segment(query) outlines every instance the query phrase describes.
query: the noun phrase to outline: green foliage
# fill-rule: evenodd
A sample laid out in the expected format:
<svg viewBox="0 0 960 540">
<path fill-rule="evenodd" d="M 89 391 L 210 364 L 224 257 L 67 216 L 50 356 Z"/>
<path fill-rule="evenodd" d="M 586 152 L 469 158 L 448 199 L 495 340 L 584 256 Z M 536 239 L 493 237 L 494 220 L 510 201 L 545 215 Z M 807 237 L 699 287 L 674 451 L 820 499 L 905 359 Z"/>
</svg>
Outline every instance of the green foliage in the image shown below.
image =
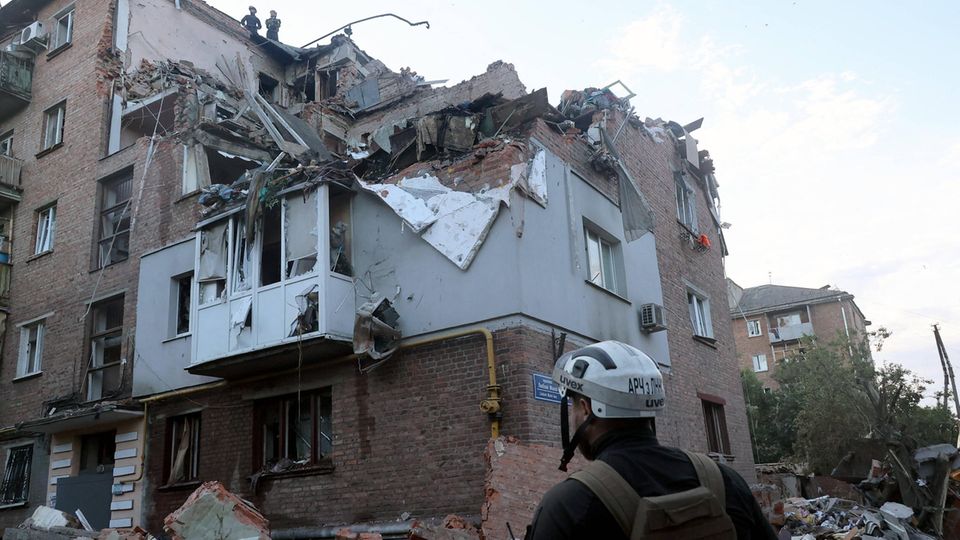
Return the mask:
<svg viewBox="0 0 960 540">
<path fill-rule="evenodd" d="M 780 389 L 766 392 L 752 371 L 744 370 L 742 378 L 757 462 L 796 461 L 807 463 L 814 472 L 828 474 L 847 452 L 855 440 L 867 437 L 885 440 L 903 440 L 909 447 L 956 441 L 957 425 L 953 415 L 942 408 L 925 407 L 920 404 L 929 381 L 920 378 L 899 364 L 891 363 L 876 366 L 872 359 L 868 337 L 873 337 L 878 350 L 890 333 L 882 328 L 876 332 L 860 339 L 848 339 L 842 335 L 829 343 L 806 337 L 802 344 L 803 354 L 779 364 L 776 374 Z"/>
</svg>

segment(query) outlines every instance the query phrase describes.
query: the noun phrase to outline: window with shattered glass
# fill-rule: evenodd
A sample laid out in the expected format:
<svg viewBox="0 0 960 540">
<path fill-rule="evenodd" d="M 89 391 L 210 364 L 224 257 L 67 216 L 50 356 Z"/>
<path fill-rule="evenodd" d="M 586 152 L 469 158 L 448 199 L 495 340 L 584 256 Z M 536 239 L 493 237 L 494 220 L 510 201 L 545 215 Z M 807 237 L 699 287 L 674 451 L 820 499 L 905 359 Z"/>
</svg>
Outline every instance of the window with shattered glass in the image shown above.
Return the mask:
<svg viewBox="0 0 960 540">
<path fill-rule="evenodd" d="M 231 285 L 233 293 L 249 290 L 252 286 L 251 271 L 252 273 L 251 254 L 251 247 L 248 243 L 246 237 L 246 232 L 245 221 L 241 216 L 233 220 L 232 228 L 231 259 Z"/>
<path fill-rule="evenodd" d="M 280 465 L 289 466 L 315 464 L 330 456 L 333 444 L 332 421 L 332 395 L 331 388 L 327 388 L 264 400 L 257 403 L 257 421 L 258 425 L 260 462 L 265 466 L 274 467 Z"/>
<path fill-rule="evenodd" d="M 124 298 L 120 296 L 96 303 L 91 308 L 90 358 L 87 371 L 87 401 L 93 401 L 108 397 L 113 393 L 120 390 L 123 359 L 122 354 L 123 306 Z"/>
<path fill-rule="evenodd" d="M 317 260 L 318 238 L 317 234 L 318 222 L 316 195 L 316 191 L 312 191 L 308 194 L 295 194 L 285 200 L 284 226 L 285 236 L 285 255 L 286 263 L 285 274 L 287 279 L 298 276 L 309 274 L 315 271 Z"/>
<path fill-rule="evenodd" d="M 209 304 L 222 299 L 226 284 L 228 255 L 227 244 L 228 222 L 223 221 L 202 231 L 200 237 L 200 255 L 197 279 L 199 286 L 199 305 Z"/>
<path fill-rule="evenodd" d="M 329 207 L 330 239 L 330 267 L 331 271 L 347 276 L 353 276 L 352 259 L 351 194 L 347 192 L 337 193 L 331 190 Z"/>
</svg>

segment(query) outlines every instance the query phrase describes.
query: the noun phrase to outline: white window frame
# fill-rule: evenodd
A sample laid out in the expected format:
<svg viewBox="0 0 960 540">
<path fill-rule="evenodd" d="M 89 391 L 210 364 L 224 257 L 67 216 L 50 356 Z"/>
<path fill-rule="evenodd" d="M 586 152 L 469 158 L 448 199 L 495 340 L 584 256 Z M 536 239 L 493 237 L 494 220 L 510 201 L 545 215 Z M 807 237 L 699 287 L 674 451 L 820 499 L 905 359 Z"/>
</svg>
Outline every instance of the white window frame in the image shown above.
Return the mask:
<svg viewBox="0 0 960 540">
<path fill-rule="evenodd" d="M 52 204 L 38 211 L 38 215 L 34 255 L 38 255 L 53 250 L 54 246 L 56 227 L 56 204 Z"/>
<path fill-rule="evenodd" d="M 71 5 L 57 13 L 53 18 L 53 27 L 51 33 L 51 51 L 55 50 L 68 44 L 72 43 L 72 38 L 75 10 L 75 6 Z M 61 37 L 61 28 L 64 28 L 66 34 Z"/>
<path fill-rule="evenodd" d="M 746 322 L 747 330 L 747 337 L 758 337 L 762 335 L 762 330 L 761 323 L 759 319 L 755 319 L 753 320 L 749 320 Z M 754 331 L 753 329 L 757 329 Z"/>
<path fill-rule="evenodd" d="M 622 297 L 625 295 L 621 246 L 619 241 L 611 240 L 610 236 L 604 233 L 598 228 L 589 224 L 584 224 L 584 233 L 587 268 L 587 281 Z M 610 255 L 604 258 L 604 252 Z"/>
<path fill-rule="evenodd" d="M 752 360 L 753 368 L 754 372 L 767 372 L 769 369 L 766 356 L 765 354 L 757 354 L 752 356 Z"/>
<path fill-rule="evenodd" d="M 64 101 L 44 111 L 43 142 L 42 149 L 47 150 L 57 145 L 62 143 L 66 102 Z M 51 124 L 55 126 L 52 134 L 50 128 Z"/>
<path fill-rule="evenodd" d="M 692 231 L 696 232 L 697 228 L 695 192 L 686 182 L 681 174 L 675 174 L 677 220 Z"/>
<path fill-rule="evenodd" d="M 0 155 L 3 155 L 11 157 L 13 156 L 13 141 L 14 135 L 13 130 L 5 134 L 0 140 Z"/>
<path fill-rule="evenodd" d="M 698 290 L 688 287 L 687 292 L 688 309 L 690 314 L 690 319 L 694 335 L 705 338 L 714 339 L 714 334 L 712 326 L 712 319 L 710 311 L 710 304 L 709 297 Z"/>
<path fill-rule="evenodd" d="M 40 318 L 19 324 L 20 334 L 20 340 L 18 350 L 18 357 L 16 369 L 15 379 L 26 377 L 42 373 L 42 360 L 46 319 Z M 37 333 L 32 350 L 30 335 L 35 329 Z"/>
</svg>

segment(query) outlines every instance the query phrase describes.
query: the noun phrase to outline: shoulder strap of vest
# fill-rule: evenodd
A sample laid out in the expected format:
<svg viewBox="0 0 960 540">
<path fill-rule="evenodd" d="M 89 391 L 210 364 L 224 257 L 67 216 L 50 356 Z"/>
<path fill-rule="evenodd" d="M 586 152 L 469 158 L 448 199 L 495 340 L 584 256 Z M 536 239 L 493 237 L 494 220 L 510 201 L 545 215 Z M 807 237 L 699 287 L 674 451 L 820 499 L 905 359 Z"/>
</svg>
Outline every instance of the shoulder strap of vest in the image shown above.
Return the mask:
<svg viewBox="0 0 960 540">
<path fill-rule="evenodd" d="M 585 468 L 573 474 L 569 477 L 584 484 L 595 494 L 611 513 L 627 537 L 631 536 L 638 505 L 641 498 L 625 479 L 611 466 L 600 460 L 595 460 Z"/>
<path fill-rule="evenodd" d="M 701 485 L 705 487 L 717 498 L 720 503 L 721 508 L 725 510 L 726 506 L 725 495 L 725 487 L 722 475 L 718 465 L 711 459 L 707 456 L 702 454 L 684 451 L 694 466 Z"/>
</svg>

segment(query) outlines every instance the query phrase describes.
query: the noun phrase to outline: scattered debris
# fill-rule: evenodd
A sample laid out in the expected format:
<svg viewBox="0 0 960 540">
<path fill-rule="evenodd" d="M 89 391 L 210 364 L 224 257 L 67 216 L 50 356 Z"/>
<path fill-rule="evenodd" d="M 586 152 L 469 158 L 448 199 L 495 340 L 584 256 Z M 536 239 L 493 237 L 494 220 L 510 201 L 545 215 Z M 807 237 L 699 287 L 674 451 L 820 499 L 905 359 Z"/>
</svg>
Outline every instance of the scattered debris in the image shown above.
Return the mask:
<svg viewBox="0 0 960 540">
<path fill-rule="evenodd" d="M 164 519 L 164 529 L 173 540 L 192 540 L 206 538 L 216 538 L 224 540 L 258 539 L 270 540 L 268 520 L 255 509 L 252 505 L 226 490 L 218 481 L 202 483 L 179 508 Z"/>
<path fill-rule="evenodd" d="M 45 506 L 38 506 L 30 518 L 26 519 L 18 528 L 8 528 L 3 531 L 3 538 L 7 540 L 156 540 L 153 536 L 140 527 L 121 529 L 108 528 L 98 531 L 90 527 L 77 517 L 68 513 Z"/>
<path fill-rule="evenodd" d="M 355 353 L 359 355 L 366 355 L 375 360 L 384 360 L 390 357 L 400 345 L 399 316 L 389 300 L 376 293 L 373 297 L 367 302 L 358 307 L 353 335 L 353 348 Z M 364 368 L 369 371 L 378 364 Z"/>
</svg>

